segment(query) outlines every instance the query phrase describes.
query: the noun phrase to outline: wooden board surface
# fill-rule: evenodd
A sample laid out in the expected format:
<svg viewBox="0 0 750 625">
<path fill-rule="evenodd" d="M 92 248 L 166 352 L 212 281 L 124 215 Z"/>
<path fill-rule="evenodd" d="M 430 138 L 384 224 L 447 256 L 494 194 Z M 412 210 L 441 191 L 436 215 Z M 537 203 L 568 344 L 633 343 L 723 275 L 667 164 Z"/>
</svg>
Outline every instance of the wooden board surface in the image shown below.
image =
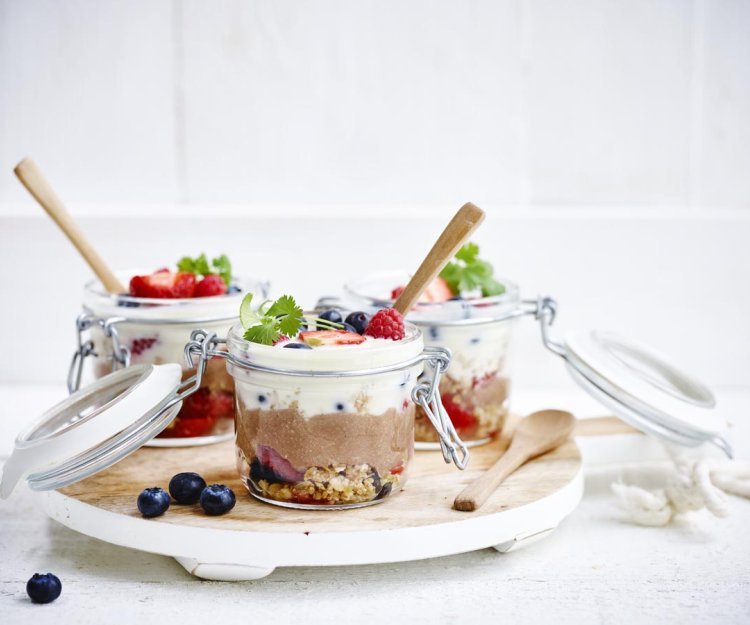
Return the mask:
<svg viewBox="0 0 750 625">
<path fill-rule="evenodd" d="M 564 446 L 529 463 L 508 478 L 479 511 L 469 513 L 456 511 L 451 508 L 454 497 L 473 479 L 500 456 L 500 442 L 472 449 L 469 467 L 464 472 L 444 463 L 440 452 L 416 452 L 408 481 L 404 488 L 379 504 L 360 509 L 327 511 L 310 511 L 287 509 L 260 502 L 249 496 L 234 467 L 234 442 L 229 442 L 198 448 L 177 448 L 173 449 L 143 448 L 109 469 L 61 490 L 62 494 L 104 510 L 136 518 L 142 518 L 136 507 L 136 498 L 143 488 L 155 486 L 166 488 L 173 474 L 184 471 L 197 471 L 210 483 L 222 483 L 231 487 L 237 495 L 237 504 L 231 512 L 221 517 L 209 517 L 197 506 L 181 506 L 173 503 L 166 514 L 148 522 L 237 531 L 285 533 L 308 529 L 317 533 L 396 529 L 462 521 L 479 516 L 495 514 L 532 503 L 554 493 L 572 482 L 581 470 L 581 455 L 574 441 L 569 441 Z"/>
</svg>

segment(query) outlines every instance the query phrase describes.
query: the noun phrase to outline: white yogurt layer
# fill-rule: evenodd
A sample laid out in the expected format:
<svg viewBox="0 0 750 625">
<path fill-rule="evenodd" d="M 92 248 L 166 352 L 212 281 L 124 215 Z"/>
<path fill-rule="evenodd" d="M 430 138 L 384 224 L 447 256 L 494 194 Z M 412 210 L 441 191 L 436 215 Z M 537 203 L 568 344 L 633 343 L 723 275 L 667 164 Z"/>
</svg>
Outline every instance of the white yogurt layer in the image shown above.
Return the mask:
<svg viewBox="0 0 750 625">
<path fill-rule="evenodd" d="M 290 349 L 280 346 L 265 346 L 242 340 L 242 328 L 237 326 L 230 331 L 228 345 L 230 352 L 246 362 L 285 371 L 302 371 L 311 375 L 296 376 L 258 371 L 230 363 L 228 369 L 235 379 L 235 388 L 242 407 L 247 410 L 297 408 L 305 418 L 339 412 L 366 414 L 382 414 L 391 409 L 401 410 L 411 402 L 411 392 L 423 367 L 422 361 L 392 372 L 355 376 L 342 375 L 330 377 L 321 376 L 320 372 L 338 372 L 343 373 L 395 366 L 411 361 L 423 352 L 422 334 L 413 324 L 406 324 L 406 338 L 400 341 L 365 337 L 365 342 L 355 345 L 321 346 L 310 349 Z"/>
<path fill-rule="evenodd" d="M 459 383 L 467 385 L 489 373 L 497 371 L 505 374 L 509 356 L 512 335 L 516 319 L 471 325 L 442 325 L 420 324 L 424 337 L 425 344 L 429 346 L 445 347 L 451 350 L 452 358 L 447 374 Z"/>
</svg>

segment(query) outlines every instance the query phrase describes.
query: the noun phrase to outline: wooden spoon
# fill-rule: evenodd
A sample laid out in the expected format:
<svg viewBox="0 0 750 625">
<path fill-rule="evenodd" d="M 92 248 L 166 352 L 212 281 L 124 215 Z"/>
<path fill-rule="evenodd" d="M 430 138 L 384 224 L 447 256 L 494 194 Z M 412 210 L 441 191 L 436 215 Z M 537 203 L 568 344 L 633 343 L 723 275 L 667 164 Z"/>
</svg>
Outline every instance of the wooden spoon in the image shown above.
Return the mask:
<svg viewBox="0 0 750 625">
<path fill-rule="evenodd" d="M 504 479 L 529 460 L 552 450 L 564 443 L 573 431 L 576 419 L 570 412 L 558 410 L 543 410 L 533 413 L 522 420 L 517 426 L 508 451 L 491 467 L 466 487 L 454 500 L 454 509 L 462 511 L 474 511 L 483 505 Z"/>
<path fill-rule="evenodd" d="M 485 214 L 483 210 L 471 203 L 466 203 L 458 211 L 451 220 L 400 295 L 392 306 L 405 316 L 418 301 L 425 288 L 432 282 L 443 267 L 455 254 L 462 245 L 483 221 Z"/>
<path fill-rule="evenodd" d="M 68 238 L 97 276 L 106 290 L 110 293 L 117 294 L 127 291 L 116 276 L 95 250 L 65 207 L 34 161 L 26 157 L 15 167 L 14 172 L 21 182 Z"/>
</svg>

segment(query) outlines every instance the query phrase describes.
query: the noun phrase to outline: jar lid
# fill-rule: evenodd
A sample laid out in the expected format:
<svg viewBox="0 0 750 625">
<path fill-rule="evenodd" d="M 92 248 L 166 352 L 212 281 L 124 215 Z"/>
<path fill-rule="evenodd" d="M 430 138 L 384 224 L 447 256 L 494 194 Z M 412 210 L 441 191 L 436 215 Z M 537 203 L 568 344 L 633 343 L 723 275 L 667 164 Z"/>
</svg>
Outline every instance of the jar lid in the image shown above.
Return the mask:
<svg viewBox="0 0 750 625">
<path fill-rule="evenodd" d="M 631 425 L 645 432 L 681 445 L 694 446 L 709 442 L 717 446 L 731 457 L 731 447 L 721 435 L 728 425 L 718 412 L 714 395 L 703 383 L 679 369 L 663 356 L 646 346 L 611 332 L 592 331 L 566 337 L 563 355 L 572 378 L 595 399 L 612 410 L 616 415 Z"/>
<path fill-rule="evenodd" d="M 182 406 L 177 392 L 181 383 L 182 369 L 177 363 L 160 365 L 135 365 L 109 374 L 71 395 L 47 411 L 30 427 L 17 437 L 13 453 L 4 465 L 0 487 L 0 498 L 6 499 L 24 477 L 33 490 L 50 490 L 62 487 L 83 479 L 112 465 L 139 448 L 167 427 Z"/>
</svg>

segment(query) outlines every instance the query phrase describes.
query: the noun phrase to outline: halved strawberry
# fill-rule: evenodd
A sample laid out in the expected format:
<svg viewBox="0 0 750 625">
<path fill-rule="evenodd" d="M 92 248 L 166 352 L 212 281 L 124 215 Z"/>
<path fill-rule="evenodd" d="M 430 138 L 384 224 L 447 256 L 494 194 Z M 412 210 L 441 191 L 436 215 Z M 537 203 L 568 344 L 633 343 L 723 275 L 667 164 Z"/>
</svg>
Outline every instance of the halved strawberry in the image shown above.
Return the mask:
<svg viewBox="0 0 750 625">
<path fill-rule="evenodd" d="M 194 294 L 194 297 L 204 297 L 222 295 L 227 292 L 227 286 L 223 279 L 219 275 L 209 274 L 197 283 Z"/>
<path fill-rule="evenodd" d="M 161 270 L 149 275 L 134 276 L 130 282 L 129 289 L 132 296 L 138 297 L 167 299 L 190 298 L 194 296 L 196 285 L 195 274 L 183 272 L 174 273 Z"/>
<path fill-rule="evenodd" d="M 320 330 L 318 331 L 308 331 L 299 333 L 299 338 L 305 343 L 312 346 L 333 345 L 343 345 L 358 344 L 363 342 L 367 339 L 358 334 L 341 330 Z"/>
<path fill-rule="evenodd" d="M 454 297 L 454 296 L 447 283 L 442 277 L 438 276 L 430 283 L 423 293 L 421 301 L 436 302 L 442 302 L 447 301 Z"/>
</svg>

